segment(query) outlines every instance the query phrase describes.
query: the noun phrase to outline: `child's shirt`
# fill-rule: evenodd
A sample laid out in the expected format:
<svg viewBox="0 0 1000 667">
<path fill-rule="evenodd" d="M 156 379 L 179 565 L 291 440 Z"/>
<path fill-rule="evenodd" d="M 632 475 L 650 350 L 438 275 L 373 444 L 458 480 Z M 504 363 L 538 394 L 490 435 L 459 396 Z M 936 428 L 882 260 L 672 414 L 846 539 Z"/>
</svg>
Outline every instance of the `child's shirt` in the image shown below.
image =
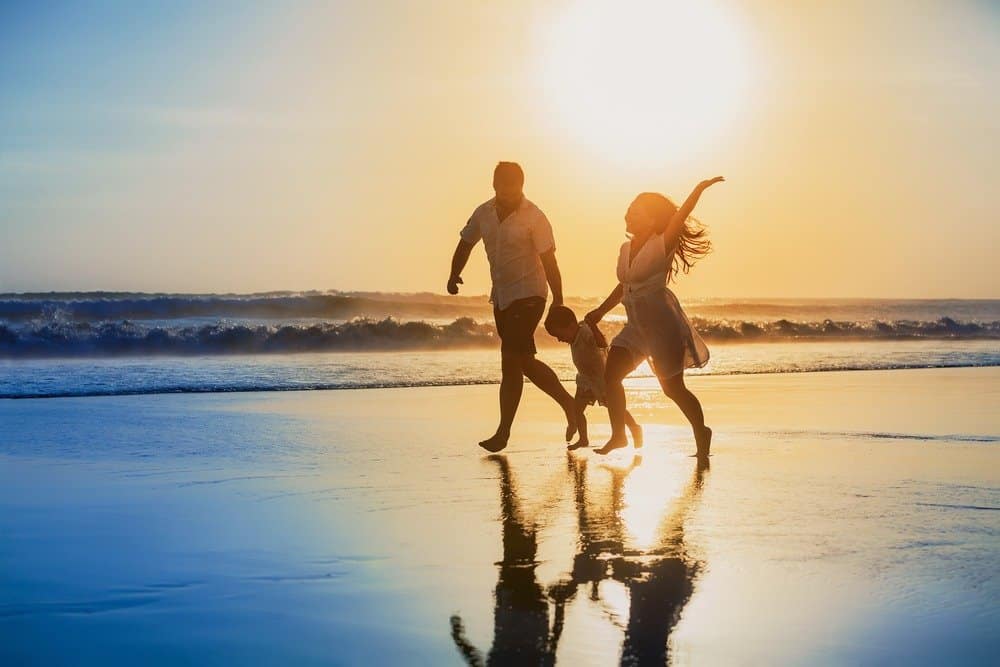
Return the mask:
<svg viewBox="0 0 1000 667">
<path fill-rule="evenodd" d="M 577 371 L 576 382 L 578 389 L 590 392 L 596 398 L 603 401 L 605 394 L 605 387 L 604 376 L 607 357 L 607 349 L 599 346 L 590 325 L 586 322 L 581 322 L 576 336 L 570 344 L 572 358 Z"/>
</svg>

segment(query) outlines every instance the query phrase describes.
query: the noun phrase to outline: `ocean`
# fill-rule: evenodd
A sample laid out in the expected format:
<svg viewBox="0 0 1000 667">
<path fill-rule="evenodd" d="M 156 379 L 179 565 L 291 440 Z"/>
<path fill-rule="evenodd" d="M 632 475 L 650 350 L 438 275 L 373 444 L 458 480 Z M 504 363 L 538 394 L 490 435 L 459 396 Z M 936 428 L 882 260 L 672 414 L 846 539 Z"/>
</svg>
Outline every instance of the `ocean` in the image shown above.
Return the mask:
<svg viewBox="0 0 1000 667">
<path fill-rule="evenodd" d="M 330 293 L 234 295 L 62 294 L 0 296 L 0 397 L 0 415 L 0 664 L 286 665 L 457 664 L 991 664 L 1000 650 L 996 556 L 1000 525 L 1000 301 L 688 301 L 685 307 L 710 344 L 712 359 L 693 383 L 714 431 L 711 460 L 695 459 L 691 427 L 643 366 L 627 381 L 627 404 L 644 430 L 644 446 L 601 456 L 590 450 L 565 450 L 563 413 L 534 387 L 526 387 L 508 449 L 489 457 L 475 444 L 495 428 L 499 353 L 485 297 Z M 539 353 L 569 383 L 574 376 L 568 348 L 538 331 Z M 589 410 L 591 442 L 602 443 L 610 429 L 604 409 Z M 581 316 L 596 301 L 576 299 L 570 304 Z M 603 328 L 612 335 L 623 318 L 614 312 Z"/>
<path fill-rule="evenodd" d="M 448 297 L 431 294 L 355 293 L 331 291 L 204 295 L 88 292 L 0 295 L 0 398 L 252 391 L 276 391 L 479 384 L 498 382 L 497 341 L 486 297 Z M 725 375 L 825 371 L 1000 366 L 1000 300 L 894 300 L 860 299 L 804 300 L 781 299 L 751 300 L 700 299 L 684 301 L 685 309 L 712 349 L 712 361 L 692 374 Z M 568 351 L 538 328 L 540 355 L 565 381 L 574 378 Z M 621 327 L 624 315 L 616 310 L 602 325 L 609 338 Z M 597 303 L 597 299 L 572 299 L 567 302 L 580 317 Z M 635 374 L 633 383 L 652 383 L 651 370 L 644 363 Z"/>
</svg>

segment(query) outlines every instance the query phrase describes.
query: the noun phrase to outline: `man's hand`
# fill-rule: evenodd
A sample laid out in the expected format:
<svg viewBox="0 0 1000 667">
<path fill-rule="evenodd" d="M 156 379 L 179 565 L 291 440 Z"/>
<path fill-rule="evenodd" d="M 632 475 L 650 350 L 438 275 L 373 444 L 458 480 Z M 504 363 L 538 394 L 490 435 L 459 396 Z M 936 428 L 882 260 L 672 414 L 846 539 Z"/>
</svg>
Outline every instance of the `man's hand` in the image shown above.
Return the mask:
<svg viewBox="0 0 1000 667">
<path fill-rule="evenodd" d="M 559 306 L 563 304 L 563 296 L 561 275 L 555 255 L 555 250 L 553 249 L 539 255 L 547 281 L 552 293 L 552 306 Z"/>
<path fill-rule="evenodd" d="M 459 290 L 458 285 L 463 283 L 460 274 L 464 269 L 474 246 L 463 239 L 460 239 L 456 247 L 452 258 L 449 278 L 447 285 L 447 290 L 450 295 L 457 295 Z"/>
</svg>

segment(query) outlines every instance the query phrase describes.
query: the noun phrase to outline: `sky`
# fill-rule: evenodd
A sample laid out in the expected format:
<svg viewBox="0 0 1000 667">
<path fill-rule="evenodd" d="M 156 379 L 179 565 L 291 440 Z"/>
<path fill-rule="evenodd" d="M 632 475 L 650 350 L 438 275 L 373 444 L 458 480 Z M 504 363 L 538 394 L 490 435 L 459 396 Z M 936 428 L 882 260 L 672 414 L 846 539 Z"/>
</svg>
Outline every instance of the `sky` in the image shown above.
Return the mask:
<svg viewBox="0 0 1000 667">
<path fill-rule="evenodd" d="M 721 174 L 728 180 L 706 193 L 696 213 L 709 228 L 716 250 L 675 285 L 680 297 L 1000 297 L 1000 273 L 993 267 L 1000 240 L 1000 166 L 1000 2 L 779 2 L 775 1 L 649 2 L 306 2 L 0 2 L 0 292 L 64 290 L 211 292 L 324 289 L 443 292 L 458 232 L 475 206 L 491 197 L 491 171 L 497 160 L 517 160 L 527 172 L 526 193 L 552 220 L 566 293 L 591 297 L 611 291 L 625 208 L 639 191 L 656 190 L 681 201 L 699 180 Z M 488 270 L 480 247 L 465 272 L 465 294 L 488 293 Z"/>
</svg>

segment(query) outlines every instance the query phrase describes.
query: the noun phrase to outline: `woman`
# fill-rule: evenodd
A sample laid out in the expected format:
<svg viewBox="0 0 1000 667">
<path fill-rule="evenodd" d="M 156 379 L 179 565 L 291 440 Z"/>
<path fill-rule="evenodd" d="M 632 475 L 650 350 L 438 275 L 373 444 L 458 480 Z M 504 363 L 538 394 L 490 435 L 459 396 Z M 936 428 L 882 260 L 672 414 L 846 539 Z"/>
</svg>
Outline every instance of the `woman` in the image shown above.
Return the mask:
<svg viewBox="0 0 1000 667">
<path fill-rule="evenodd" d="M 693 263 L 709 252 L 710 246 L 705 230 L 690 216 L 703 191 L 724 178 L 717 177 L 700 183 L 679 209 L 669 198 L 657 193 L 642 193 L 635 198 L 625 215 L 626 231 L 630 238 L 621 246 L 617 269 L 619 283 L 604 302 L 585 317 L 588 322 L 598 323 L 619 301 L 624 304 L 628 319 L 627 325 L 611 343 L 605 373 L 607 403 L 612 429 L 611 439 L 597 452 L 603 454 L 628 445 L 625 430 L 625 397 L 622 381 L 644 358 L 649 358 L 664 393 L 678 405 L 693 427 L 698 457 L 708 457 L 712 432 L 705 424 L 703 412 L 699 401 L 684 384 L 684 368 L 705 366 L 709 358 L 708 349 L 685 315 L 676 297 L 666 284 L 680 271 L 687 272 Z"/>
</svg>

